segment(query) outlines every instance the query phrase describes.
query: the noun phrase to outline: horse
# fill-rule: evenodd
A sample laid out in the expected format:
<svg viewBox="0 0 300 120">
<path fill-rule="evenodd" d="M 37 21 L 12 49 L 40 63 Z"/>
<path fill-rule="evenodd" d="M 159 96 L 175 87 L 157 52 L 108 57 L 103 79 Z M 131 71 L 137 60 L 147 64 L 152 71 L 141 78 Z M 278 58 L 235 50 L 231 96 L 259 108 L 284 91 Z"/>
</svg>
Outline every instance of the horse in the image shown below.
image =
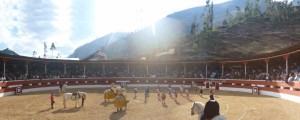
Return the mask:
<svg viewBox="0 0 300 120">
<path fill-rule="evenodd" d="M 63 85 L 59 87 L 59 94 L 65 93 L 67 88 L 67 84 L 63 84 Z"/>
<path fill-rule="evenodd" d="M 124 106 L 126 111 L 127 107 L 127 103 L 129 102 L 126 98 L 126 96 L 122 94 L 122 93 L 126 91 L 126 89 L 124 88 L 120 89 L 118 89 L 117 93 L 118 91 L 118 93 L 114 100 L 114 105 L 117 109 L 117 112 L 121 111 Z"/>
<path fill-rule="evenodd" d="M 205 105 L 203 103 L 199 102 L 194 102 L 191 109 L 191 113 L 192 117 L 194 114 L 198 114 L 198 120 L 201 120 L 201 118 L 204 114 Z M 222 115 L 218 115 L 214 117 L 210 120 L 226 120 L 226 117 Z"/>
<path fill-rule="evenodd" d="M 79 92 L 71 93 L 64 93 L 63 100 L 64 108 L 66 108 L 66 103 L 68 99 L 69 101 L 69 99 L 73 101 L 75 101 L 75 108 L 77 108 L 77 104 L 79 99 L 82 99 L 82 107 L 84 103 L 84 101 L 86 98 L 87 94 L 85 92 L 77 91 Z"/>
<path fill-rule="evenodd" d="M 199 102 L 194 102 L 191 109 L 191 115 L 198 114 L 199 116 L 199 118 L 203 115 L 205 106 L 203 103 Z"/>
<path fill-rule="evenodd" d="M 122 88 L 119 86 L 116 87 L 111 87 L 111 89 L 108 89 L 104 91 L 104 100 L 106 103 L 106 100 L 113 99 L 117 96 L 117 91 Z"/>
</svg>

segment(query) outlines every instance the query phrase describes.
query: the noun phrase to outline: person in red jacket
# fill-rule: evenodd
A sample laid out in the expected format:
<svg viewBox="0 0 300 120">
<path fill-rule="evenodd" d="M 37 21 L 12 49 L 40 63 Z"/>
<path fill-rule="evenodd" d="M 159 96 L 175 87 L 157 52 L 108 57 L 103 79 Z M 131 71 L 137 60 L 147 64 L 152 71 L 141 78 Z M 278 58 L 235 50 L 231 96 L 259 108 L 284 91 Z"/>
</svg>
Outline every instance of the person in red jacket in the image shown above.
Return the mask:
<svg viewBox="0 0 300 120">
<path fill-rule="evenodd" d="M 50 97 L 51 103 L 51 109 L 53 109 L 53 106 L 55 102 L 54 99 L 53 93 L 52 92 Z"/>
</svg>

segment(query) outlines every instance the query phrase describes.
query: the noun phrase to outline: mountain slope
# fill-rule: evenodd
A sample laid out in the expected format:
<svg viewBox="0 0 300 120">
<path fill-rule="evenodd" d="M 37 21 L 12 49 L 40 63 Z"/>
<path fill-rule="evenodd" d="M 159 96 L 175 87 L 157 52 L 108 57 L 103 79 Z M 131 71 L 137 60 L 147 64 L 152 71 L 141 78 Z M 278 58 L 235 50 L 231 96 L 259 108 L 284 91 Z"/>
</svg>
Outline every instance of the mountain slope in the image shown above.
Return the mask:
<svg viewBox="0 0 300 120">
<path fill-rule="evenodd" d="M 117 37 L 113 43 L 106 46 L 104 52 L 108 55 L 108 59 L 134 58 L 147 55 L 153 54 L 156 52 L 162 51 L 176 45 L 176 42 L 187 34 L 189 34 L 190 27 L 195 15 L 200 20 L 200 15 L 204 9 L 203 5 L 199 7 L 193 8 L 181 11 L 171 14 L 155 23 L 155 26 L 149 26 L 143 29 L 133 33 L 123 33 L 124 37 Z M 102 48 L 108 40 L 112 34 L 110 34 L 103 37 L 97 39 L 90 43 L 88 43 L 76 49 L 69 57 L 79 57 L 80 59 L 84 59 Z M 215 10 L 217 13 L 215 19 L 216 25 L 219 25 L 224 18 L 227 7 L 233 13 L 235 9 L 235 5 L 239 5 L 243 6 L 245 0 L 234 0 L 224 3 L 215 5 Z M 203 24 L 199 24 L 199 28 Z"/>
<path fill-rule="evenodd" d="M 68 57 L 72 58 L 78 58 L 83 59 L 89 56 L 99 50 L 101 50 L 105 49 L 106 46 L 112 44 L 120 39 L 121 39 L 128 33 L 117 32 L 116 33 L 112 33 L 104 36 L 95 40 L 94 40 L 91 42 L 83 45 L 78 48 L 74 51 L 75 52 Z"/>
<path fill-rule="evenodd" d="M 8 48 L 5 49 L 1 51 L 0 49 L 0 53 L 6 54 L 9 55 L 17 55 L 18 57 L 18 54 L 10 49 Z"/>
<path fill-rule="evenodd" d="M 99 50 L 105 53 L 108 57 L 108 59 L 139 59 L 142 57 L 157 59 L 162 59 L 165 57 L 155 58 L 156 54 L 165 51 L 172 49 L 176 49 L 174 54 L 167 57 L 170 59 L 194 59 L 217 58 L 228 58 L 247 57 L 276 51 L 290 46 L 299 42 L 300 38 L 298 34 L 300 32 L 298 28 L 300 28 L 299 23 L 294 23 L 290 26 L 285 26 L 274 29 L 270 24 L 261 22 L 261 23 L 254 25 L 250 24 L 246 25 L 234 26 L 231 28 L 225 28 L 219 27 L 225 18 L 227 9 L 235 16 L 237 6 L 243 10 L 247 0 L 233 0 L 223 3 L 214 5 L 214 25 L 217 29 L 218 35 L 221 41 L 215 48 L 214 50 L 208 50 L 202 49 L 194 50 L 193 45 L 195 36 L 189 34 L 190 32 L 191 24 L 196 16 L 199 28 L 202 28 L 202 21 L 200 17 L 204 10 L 203 6 L 192 8 L 174 13 L 167 16 L 167 17 L 160 20 L 153 26 L 149 26 L 136 32 L 128 33 L 122 33 L 122 35 L 114 38 L 113 42 L 106 44 L 110 38 L 111 34 L 105 36 L 95 40 L 88 44 L 82 46 L 74 51 L 74 53 L 69 57 L 78 57 L 82 59 L 86 58 L 88 56 L 93 56 L 92 54 Z M 264 1 L 260 0 L 260 11 L 265 11 L 264 5 L 265 5 Z M 252 23 L 258 22 L 256 20 Z"/>
<path fill-rule="evenodd" d="M 201 7 L 197 7 L 188 9 L 171 14 L 166 17 L 174 19 L 181 21 L 184 26 L 184 30 L 187 34 L 188 33 L 190 32 L 191 24 L 194 20 L 195 16 L 200 28 L 202 28 L 202 21 L 203 23 L 201 16 L 203 14 L 205 6 L 199 6 Z M 222 21 L 226 18 L 226 14 L 227 8 L 231 13 L 235 13 L 236 11 L 236 6 L 238 6 L 243 9 L 245 6 L 245 4 L 246 0 L 233 0 L 231 1 L 226 2 L 219 4 L 214 4 L 214 10 L 215 14 L 214 19 L 214 25 L 217 26 L 221 25 Z"/>
</svg>

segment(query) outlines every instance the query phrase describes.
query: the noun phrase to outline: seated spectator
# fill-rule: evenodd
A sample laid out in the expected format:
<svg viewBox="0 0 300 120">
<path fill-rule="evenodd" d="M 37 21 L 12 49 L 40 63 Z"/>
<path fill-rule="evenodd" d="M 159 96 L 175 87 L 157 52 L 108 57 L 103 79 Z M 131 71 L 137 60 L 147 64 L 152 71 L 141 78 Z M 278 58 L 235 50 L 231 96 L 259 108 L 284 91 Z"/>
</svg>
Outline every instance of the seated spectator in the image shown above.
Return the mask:
<svg viewBox="0 0 300 120">
<path fill-rule="evenodd" d="M 287 80 L 287 82 L 291 82 L 294 81 L 294 77 L 295 77 L 294 73 L 291 73 Z"/>
<path fill-rule="evenodd" d="M 295 74 L 294 81 L 300 81 L 300 72 L 296 72 Z"/>
</svg>

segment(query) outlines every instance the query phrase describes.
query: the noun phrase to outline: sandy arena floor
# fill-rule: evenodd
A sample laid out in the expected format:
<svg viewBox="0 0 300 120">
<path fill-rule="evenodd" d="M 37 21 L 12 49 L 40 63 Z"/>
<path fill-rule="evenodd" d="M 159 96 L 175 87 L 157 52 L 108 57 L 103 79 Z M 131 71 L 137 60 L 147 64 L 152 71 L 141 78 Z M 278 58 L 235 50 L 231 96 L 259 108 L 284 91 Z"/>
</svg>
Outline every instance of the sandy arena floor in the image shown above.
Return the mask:
<svg viewBox="0 0 300 120">
<path fill-rule="evenodd" d="M 189 99 L 179 94 L 176 102 L 167 95 L 166 101 L 166 105 L 162 105 L 160 101 L 158 101 L 157 96 L 154 89 L 149 90 L 151 91 L 149 99 L 145 103 L 143 92 L 144 88 L 139 88 L 138 98 L 134 99 L 134 93 L 132 93 L 132 88 L 129 88 L 127 95 L 130 101 L 128 104 L 128 109 L 119 113 L 114 113 L 116 110 L 112 102 L 104 102 L 103 95 L 103 89 L 73 89 L 67 90 L 71 92 L 79 90 L 84 91 L 88 93 L 86 102 L 84 107 L 74 108 L 76 102 L 68 101 L 68 108 L 64 109 L 63 104 L 62 97 L 55 96 L 56 103 L 54 109 L 50 109 L 50 93 L 55 91 L 49 91 L 28 93 L 21 95 L 8 96 L 0 98 L 0 120 L 197 120 L 198 115 L 191 116 L 190 111 L 193 101 L 200 101 L 204 103 L 208 100 L 208 90 L 203 91 L 205 92 L 204 99 L 195 94 L 191 94 Z M 299 112 L 300 110 L 300 104 L 285 100 L 266 96 L 249 94 L 247 93 L 235 92 L 217 91 L 216 99 L 219 103 L 221 108 L 221 114 L 225 115 L 230 120 L 299 120 L 300 116 Z"/>
</svg>

